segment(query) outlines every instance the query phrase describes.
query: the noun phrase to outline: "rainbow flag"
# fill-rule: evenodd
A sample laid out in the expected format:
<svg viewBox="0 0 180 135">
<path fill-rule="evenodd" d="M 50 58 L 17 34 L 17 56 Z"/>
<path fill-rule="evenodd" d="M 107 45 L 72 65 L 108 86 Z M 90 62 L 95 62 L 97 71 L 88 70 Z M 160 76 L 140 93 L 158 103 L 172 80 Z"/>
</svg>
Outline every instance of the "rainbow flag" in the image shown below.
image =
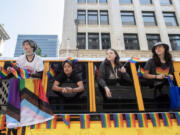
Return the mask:
<svg viewBox="0 0 180 135">
<path fill-rule="evenodd" d="M 150 117 L 153 125 L 153 127 L 161 126 L 160 121 L 158 114 L 159 113 L 150 113 Z"/>
<path fill-rule="evenodd" d="M 139 113 L 137 114 L 138 118 L 139 127 L 145 127 L 145 122 L 143 116 L 143 114 L 141 113 Z"/>
<path fill-rule="evenodd" d="M 176 112 L 175 114 L 176 120 L 178 125 L 180 126 L 180 112 Z"/>
<path fill-rule="evenodd" d="M 35 129 L 35 125 L 30 125 L 30 127 L 29 125 L 30 129 Z"/>
<path fill-rule="evenodd" d="M 61 117 L 64 122 L 68 127 L 69 129 L 70 127 L 70 115 L 66 114 L 62 114 Z"/>
<path fill-rule="evenodd" d="M 77 63 L 78 61 L 79 60 L 72 57 L 68 57 L 68 60 L 70 60 L 74 63 Z"/>
<path fill-rule="evenodd" d="M 116 112 L 114 115 L 113 113 L 114 126 L 114 127 L 118 128 L 116 127 L 119 127 L 120 118 L 118 114 Z"/>
<path fill-rule="evenodd" d="M 19 69 L 20 71 L 20 75 L 22 79 L 28 79 L 30 77 L 29 74 L 28 70 L 26 69 L 19 68 L 21 69 Z"/>
<path fill-rule="evenodd" d="M 3 78 L 7 77 L 9 73 L 2 67 L 0 69 L 1 69 L 0 73 L 0 77 Z"/>
<path fill-rule="evenodd" d="M 134 57 L 130 57 L 132 58 L 128 60 L 129 62 L 134 63 L 138 62 L 140 59 L 141 58 Z"/>
<path fill-rule="evenodd" d="M 0 130 L 6 129 L 5 128 L 6 120 L 6 116 L 4 114 L 0 114 Z"/>
<path fill-rule="evenodd" d="M 120 122 L 121 127 L 124 127 L 124 123 L 123 114 L 119 114 Z"/>
<path fill-rule="evenodd" d="M 50 121 L 46 121 L 46 128 L 48 129 L 52 129 L 53 127 L 53 120 L 48 120 Z"/>
<path fill-rule="evenodd" d="M 128 128 L 132 127 L 136 127 L 135 119 L 134 114 L 127 113 L 125 114 L 127 127 L 130 127 Z"/>
<path fill-rule="evenodd" d="M 90 118 L 89 120 L 90 116 L 87 114 L 82 114 L 84 115 L 80 115 L 80 127 L 83 128 L 81 129 L 90 128 Z"/>
<path fill-rule="evenodd" d="M 102 114 L 100 115 L 102 128 L 107 128 L 111 127 L 110 114 Z"/>
<path fill-rule="evenodd" d="M 19 73 L 15 70 L 16 69 L 11 67 L 10 70 L 11 72 L 16 78 L 21 79 L 21 77 L 17 74 Z"/>
<path fill-rule="evenodd" d="M 142 77 L 145 72 L 145 69 L 141 67 L 139 67 L 138 70 L 138 76 L 141 77 Z"/>
<path fill-rule="evenodd" d="M 161 113 L 163 120 L 164 126 L 172 126 L 172 120 L 170 118 L 170 114 L 168 113 Z"/>
<path fill-rule="evenodd" d="M 169 67 L 165 69 L 160 68 L 162 67 L 158 67 L 157 66 L 156 71 L 157 74 L 161 74 L 168 75 L 169 73 Z"/>
<path fill-rule="evenodd" d="M 47 71 L 48 78 L 51 78 L 55 76 L 55 74 L 54 70 L 50 67 L 48 73 Z"/>
</svg>

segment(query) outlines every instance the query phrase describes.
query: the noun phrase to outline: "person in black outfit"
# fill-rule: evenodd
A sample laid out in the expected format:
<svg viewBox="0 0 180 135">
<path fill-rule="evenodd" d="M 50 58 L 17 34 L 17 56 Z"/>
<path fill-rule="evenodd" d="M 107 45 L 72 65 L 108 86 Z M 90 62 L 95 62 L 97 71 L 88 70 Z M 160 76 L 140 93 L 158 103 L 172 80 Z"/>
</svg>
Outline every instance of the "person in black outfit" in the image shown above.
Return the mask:
<svg viewBox="0 0 180 135">
<path fill-rule="evenodd" d="M 84 87 L 81 75 L 77 73 L 74 71 L 73 70 L 73 64 L 71 60 L 65 60 L 62 64 L 63 70 L 64 71 L 60 73 L 60 74 L 55 77 L 55 80 L 52 87 L 52 90 L 61 94 L 62 95 L 66 96 L 67 97 L 71 97 L 76 95 L 76 94 L 84 91 Z M 68 82 L 69 84 L 71 83 L 72 85 L 72 83 L 76 85 L 76 87 L 70 85 L 68 86 Z M 67 84 L 66 86 L 64 86 L 62 85 L 65 83 Z"/>
<path fill-rule="evenodd" d="M 125 80 L 127 82 L 131 83 L 131 80 L 129 75 L 126 71 L 125 67 L 123 67 L 121 63 L 119 61 L 120 58 L 116 50 L 112 49 L 108 49 L 106 58 L 101 64 L 99 68 L 98 77 L 98 83 L 100 87 L 100 91 L 102 92 L 104 99 L 106 99 L 106 97 L 112 97 L 111 91 L 109 87 L 111 85 L 116 85 L 114 84 L 119 83 L 123 80 Z"/>
<path fill-rule="evenodd" d="M 167 77 L 168 75 L 172 80 L 174 79 L 173 72 L 174 72 L 173 65 L 172 56 L 169 52 L 169 46 L 166 44 L 161 42 L 157 42 L 152 48 L 153 57 L 147 61 L 144 67 L 145 71 L 143 77 L 146 78 L 150 88 L 154 88 L 154 93 L 153 93 L 155 101 L 157 101 L 158 106 L 159 110 L 161 108 L 169 108 L 170 99 L 169 98 L 169 88 L 168 90 L 169 85 Z M 167 87 L 164 87 L 165 86 Z"/>
<path fill-rule="evenodd" d="M 161 84 L 165 83 L 167 79 L 165 78 L 168 76 L 170 76 L 172 80 L 174 79 L 173 74 L 174 71 L 173 66 L 172 56 L 169 52 L 169 46 L 167 44 L 160 42 L 159 42 L 155 44 L 152 49 L 153 57 L 154 58 L 149 59 L 145 65 L 144 67 L 145 71 L 143 77 L 149 80 L 149 79 L 152 81 L 149 81 L 152 86 L 153 87 L 158 86 L 156 85 L 161 86 Z"/>
</svg>

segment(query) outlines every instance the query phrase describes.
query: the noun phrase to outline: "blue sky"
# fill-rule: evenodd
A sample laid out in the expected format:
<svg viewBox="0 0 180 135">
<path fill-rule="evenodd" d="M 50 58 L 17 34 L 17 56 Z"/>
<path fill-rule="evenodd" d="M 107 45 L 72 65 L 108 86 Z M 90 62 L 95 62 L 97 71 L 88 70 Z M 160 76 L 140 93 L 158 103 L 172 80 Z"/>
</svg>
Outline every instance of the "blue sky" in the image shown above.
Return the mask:
<svg viewBox="0 0 180 135">
<path fill-rule="evenodd" d="M 62 36 L 62 32 L 64 5 L 64 0 L 0 0 L 1 7 L 0 8 L 0 24 L 4 24 L 4 28 L 11 38 L 5 42 L 3 49 L 3 56 L 6 57 L 13 57 L 17 38 L 18 33 L 19 34 L 55 34 L 59 36 L 59 41 L 61 41 Z"/>
</svg>

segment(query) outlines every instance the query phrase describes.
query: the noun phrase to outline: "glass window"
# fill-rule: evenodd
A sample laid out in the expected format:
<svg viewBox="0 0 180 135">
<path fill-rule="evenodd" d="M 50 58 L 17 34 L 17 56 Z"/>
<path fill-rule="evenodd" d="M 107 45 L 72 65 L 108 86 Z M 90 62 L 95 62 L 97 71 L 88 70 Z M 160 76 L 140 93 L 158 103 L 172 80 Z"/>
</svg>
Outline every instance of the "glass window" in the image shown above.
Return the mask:
<svg viewBox="0 0 180 135">
<path fill-rule="evenodd" d="M 135 21 L 134 12 L 132 11 L 121 11 L 121 17 L 123 26 L 124 25 L 135 25 L 136 24 Z"/>
<path fill-rule="evenodd" d="M 78 0 L 78 3 L 86 3 L 86 0 Z"/>
<path fill-rule="evenodd" d="M 172 0 L 160 0 L 160 4 L 163 5 L 168 5 L 172 4 L 171 1 Z"/>
<path fill-rule="evenodd" d="M 142 12 L 143 19 L 144 21 L 144 25 L 147 26 L 153 26 L 157 25 L 154 12 Z"/>
<path fill-rule="evenodd" d="M 107 49 L 111 48 L 110 35 L 109 33 L 103 33 L 101 34 L 102 42 L 102 49 Z"/>
<path fill-rule="evenodd" d="M 146 35 L 148 44 L 148 49 L 151 50 L 154 44 L 161 41 L 160 36 L 159 34 L 148 34 Z"/>
<path fill-rule="evenodd" d="M 80 24 L 86 24 L 86 11 L 84 10 L 78 10 L 78 14 L 77 17 Z"/>
<path fill-rule="evenodd" d="M 166 26 L 177 26 L 178 25 L 175 14 L 174 12 L 163 12 L 164 19 L 166 24 Z"/>
<path fill-rule="evenodd" d="M 97 0 L 87 0 L 89 4 L 90 3 L 97 3 Z"/>
<path fill-rule="evenodd" d="M 88 24 L 98 24 L 98 12 L 96 11 L 88 11 Z"/>
<path fill-rule="evenodd" d="M 100 23 L 103 24 L 109 24 L 108 11 L 100 11 Z"/>
<path fill-rule="evenodd" d="M 140 3 L 143 4 L 152 4 L 152 0 L 140 0 Z"/>
<path fill-rule="evenodd" d="M 99 34 L 97 33 L 88 33 L 88 49 L 99 49 Z"/>
<path fill-rule="evenodd" d="M 78 33 L 77 38 L 77 45 L 78 49 L 85 49 L 86 47 L 86 34 L 84 33 Z"/>
<path fill-rule="evenodd" d="M 107 3 L 107 0 L 99 0 L 99 3 Z"/>
<path fill-rule="evenodd" d="M 172 50 L 179 50 L 180 52 L 180 35 L 169 35 L 170 42 L 171 44 Z"/>
<path fill-rule="evenodd" d="M 139 50 L 139 45 L 138 38 L 137 34 L 124 34 L 124 38 L 125 48 L 127 50 Z"/>
<path fill-rule="evenodd" d="M 119 0 L 119 3 L 122 4 L 131 4 L 132 2 L 132 0 Z"/>
</svg>

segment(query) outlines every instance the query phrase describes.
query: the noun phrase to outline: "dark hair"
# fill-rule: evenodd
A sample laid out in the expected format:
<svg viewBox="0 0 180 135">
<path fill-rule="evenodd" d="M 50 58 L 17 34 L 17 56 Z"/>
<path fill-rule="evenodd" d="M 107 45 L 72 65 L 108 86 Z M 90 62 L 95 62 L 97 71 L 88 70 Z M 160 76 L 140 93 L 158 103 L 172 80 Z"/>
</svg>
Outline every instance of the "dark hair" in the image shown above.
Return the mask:
<svg viewBox="0 0 180 135">
<path fill-rule="evenodd" d="M 35 41 L 31 40 L 24 40 L 22 44 L 23 46 L 26 42 L 27 43 L 33 48 L 33 51 L 34 53 L 37 48 L 37 45 Z"/>
<path fill-rule="evenodd" d="M 65 60 L 62 64 L 63 69 L 64 67 L 64 66 L 67 62 L 70 66 L 71 64 L 72 70 L 73 68 L 73 62 L 70 60 Z"/>
<path fill-rule="evenodd" d="M 168 66 L 169 66 L 173 63 L 172 58 L 172 56 L 169 51 L 166 47 L 164 47 L 165 49 L 164 59 L 165 59 L 167 67 Z M 153 59 L 155 63 L 156 66 L 160 66 L 161 64 L 160 58 L 159 57 L 154 50 L 153 52 L 152 50 L 153 54 Z"/>
<path fill-rule="evenodd" d="M 115 49 L 109 48 L 111 49 L 109 49 L 106 51 L 110 50 L 114 52 L 116 56 L 114 62 L 116 65 L 119 65 L 119 61 L 120 59 L 119 55 Z M 108 61 L 107 58 L 106 61 Z"/>
</svg>

